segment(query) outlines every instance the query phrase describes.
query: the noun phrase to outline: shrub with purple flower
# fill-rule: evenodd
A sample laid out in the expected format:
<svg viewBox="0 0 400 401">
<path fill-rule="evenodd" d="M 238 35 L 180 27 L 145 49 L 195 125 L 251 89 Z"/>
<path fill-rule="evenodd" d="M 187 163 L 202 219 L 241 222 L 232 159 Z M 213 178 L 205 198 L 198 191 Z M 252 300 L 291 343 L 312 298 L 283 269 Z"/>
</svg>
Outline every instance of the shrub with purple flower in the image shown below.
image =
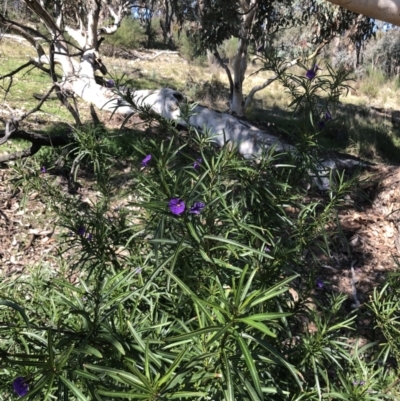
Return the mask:
<svg viewBox="0 0 400 401">
<path fill-rule="evenodd" d="M 199 168 L 203 160 L 201 159 L 203 158 L 200 158 L 196 159 L 196 160 L 193 165 L 193 167 L 196 171 Z"/>
<path fill-rule="evenodd" d="M 185 202 L 180 198 L 172 198 L 169 202 L 169 208 L 172 214 L 178 215 L 182 214 L 185 210 Z"/>
<path fill-rule="evenodd" d="M 204 208 L 205 207 L 205 203 L 201 202 L 195 202 L 193 206 L 190 208 L 189 213 L 197 215 L 199 215 Z"/>
<path fill-rule="evenodd" d="M 17 377 L 13 382 L 13 388 L 16 393 L 21 397 L 25 396 L 29 391 L 29 385 L 23 377 Z"/>
<path fill-rule="evenodd" d="M 40 170 L 42 174 L 46 173 L 47 171 L 46 167 L 44 166 L 42 166 Z"/>
<path fill-rule="evenodd" d="M 146 168 L 151 160 L 153 155 L 149 154 L 142 160 L 141 165 L 142 168 Z"/>
<path fill-rule="evenodd" d="M 306 77 L 310 80 L 314 79 L 318 70 L 321 69 L 317 64 L 315 64 L 312 69 L 307 70 L 306 73 Z"/>
<path fill-rule="evenodd" d="M 109 78 L 106 82 L 105 86 L 108 88 L 112 88 L 115 87 L 115 83 L 114 80 L 110 79 Z"/>
</svg>

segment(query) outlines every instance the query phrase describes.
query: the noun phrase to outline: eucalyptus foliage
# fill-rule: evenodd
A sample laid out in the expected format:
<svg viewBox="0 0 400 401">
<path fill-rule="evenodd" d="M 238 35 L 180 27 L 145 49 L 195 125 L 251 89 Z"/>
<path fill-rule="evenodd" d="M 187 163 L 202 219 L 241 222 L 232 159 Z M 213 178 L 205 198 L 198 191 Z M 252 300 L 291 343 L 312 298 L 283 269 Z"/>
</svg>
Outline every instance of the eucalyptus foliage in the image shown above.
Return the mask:
<svg viewBox="0 0 400 401">
<path fill-rule="evenodd" d="M 28 400 L 184 400 L 377 400 L 392 399 L 396 391 L 396 367 L 386 364 L 392 356 L 398 358 L 395 323 L 390 329 L 384 323 L 391 319 L 396 322 L 398 306 L 398 290 L 376 292 L 370 306 L 382 335 L 376 342 L 359 347 L 355 321 L 362 311 L 345 309 L 345 296 L 330 293 L 319 279 L 321 264 L 318 258 L 322 251 L 329 256 L 329 243 L 336 233 L 328 229 L 351 186 L 340 174 L 320 196 L 310 197 L 299 183 L 308 181 L 310 169 L 318 170 L 318 130 L 309 121 L 297 122 L 305 143 L 298 154 L 277 154 L 272 147 L 258 163 L 242 159 L 232 143 L 217 150 L 210 137 L 190 126 L 185 136 L 174 123 L 142 108 L 140 114 L 156 134 L 153 138 L 115 136 L 98 127 L 84 126 L 74 131 L 75 145 L 66 152 L 73 174 L 79 179 L 79 170 L 94 176 L 97 198 L 90 204 L 66 193 L 51 174 L 53 166 L 40 170 L 44 157 L 31 166 L 15 166 L 15 181 L 27 191 L 34 189 L 58 218 L 60 253 L 59 269 L 51 269 L 44 262 L 18 277 L 4 277 L 0 283 L 0 400 L 10 400 L 19 395 Z M 291 76 L 291 80 L 303 86 L 304 92 L 291 91 L 299 107 L 315 110 L 317 91 L 328 88 L 327 82 L 345 84 L 331 71 L 332 77 L 312 79 Z M 132 170 L 124 176 L 118 166 L 122 158 L 130 159 Z M 187 121 L 194 106 L 185 103 L 181 109 Z M 119 188 L 122 177 L 127 185 Z M 321 115 L 319 109 L 310 115 Z"/>
</svg>

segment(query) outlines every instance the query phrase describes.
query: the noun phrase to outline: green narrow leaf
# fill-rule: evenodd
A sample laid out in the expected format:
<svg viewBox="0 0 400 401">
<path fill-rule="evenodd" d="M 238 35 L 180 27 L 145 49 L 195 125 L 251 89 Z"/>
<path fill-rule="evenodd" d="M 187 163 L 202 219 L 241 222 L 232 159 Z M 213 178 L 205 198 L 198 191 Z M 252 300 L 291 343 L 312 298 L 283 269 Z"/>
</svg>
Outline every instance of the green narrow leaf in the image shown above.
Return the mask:
<svg viewBox="0 0 400 401">
<path fill-rule="evenodd" d="M 44 386 L 52 381 L 53 373 L 47 373 L 49 374 L 44 375 L 38 380 L 36 381 L 26 396 L 22 397 L 21 400 L 29 398 L 30 399 L 34 399 L 34 395 L 41 391 Z"/>
<path fill-rule="evenodd" d="M 23 332 L 20 333 L 36 339 L 41 343 L 45 345 L 47 348 L 48 343 L 47 343 L 46 339 L 39 335 L 35 333 L 23 331 Z"/>
<path fill-rule="evenodd" d="M 302 385 L 299 379 L 299 376 L 302 377 L 300 372 L 295 369 L 291 364 L 287 362 L 281 354 L 273 347 L 270 344 L 263 340 L 259 338 L 255 337 L 252 336 L 247 333 L 241 333 L 242 337 L 250 339 L 260 345 L 271 353 L 273 358 L 275 359 L 276 363 L 281 365 L 288 369 L 294 378 L 299 387 L 302 389 Z"/>
<path fill-rule="evenodd" d="M 59 377 L 60 379 L 69 390 L 76 396 L 78 400 L 83 401 L 88 401 L 88 400 L 78 388 L 70 381 L 66 378 L 61 375 Z"/>
<path fill-rule="evenodd" d="M 284 280 L 271 287 L 266 291 L 256 298 L 250 303 L 250 307 L 253 307 L 258 304 L 266 301 L 267 300 L 277 296 L 287 291 L 288 291 L 288 287 L 285 286 L 299 276 L 295 275 Z"/>
<path fill-rule="evenodd" d="M 216 341 L 226 333 L 232 326 L 234 322 L 229 322 L 229 323 L 220 329 L 216 334 L 212 336 L 212 338 L 207 341 L 206 346 L 207 347 L 211 344 Z"/>
<path fill-rule="evenodd" d="M 114 346 L 114 348 L 118 350 L 120 354 L 125 355 L 125 351 L 122 345 L 115 337 L 110 334 L 101 334 L 98 338 L 106 341 Z"/>
<path fill-rule="evenodd" d="M 165 341 L 170 342 L 177 342 L 188 339 L 192 339 L 194 337 L 213 332 L 220 330 L 223 326 L 215 326 L 213 327 L 209 327 L 200 329 L 184 334 L 177 336 L 166 338 Z"/>
<path fill-rule="evenodd" d="M 241 380 L 244 386 L 244 389 L 246 389 L 248 394 L 249 394 L 252 401 L 260 401 L 264 398 L 260 398 L 255 389 L 251 384 L 244 376 L 242 372 L 234 367 L 233 367 L 240 380 Z"/>
<path fill-rule="evenodd" d="M 239 305 L 239 310 L 241 309 L 241 305 L 240 304 L 246 297 L 251 285 L 255 275 L 258 271 L 258 269 L 254 269 L 251 274 L 249 278 L 246 280 L 246 284 L 243 290 L 239 295 L 239 291 L 238 293 L 238 298 L 241 297 L 237 301 L 236 305 Z"/>
<path fill-rule="evenodd" d="M 164 376 L 159 379 L 157 383 L 157 387 L 159 388 L 170 379 L 172 375 L 179 366 L 180 363 L 185 355 L 187 351 L 187 349 L 183 349 L 174 361 L 167 371 Z"/>
<path fill-rule="evenodd" d="M 258 373 L 258 371 L 255 365 L 254 360 L 251 354 L 245 341 L 241 336 L 237 336 L 237 339 L 241 350 L 245 359 L 246 364 L 249 370 L 251 376 L 253 380 L 254 385 L 257 392 L 258 397 L 261 399 L 263 398 L 262 390 L 261 389 L 261 385 Z"/>
<path fill-rule="evenodd" d="M 252 252 L 253 253 L 270 259 L 274 259 L 271 255 L 267 254 L 266 253 L 253 248 L 239 243 L 235 241 L 226 238 L 211 236 L 207 235 L 203 237 L 205 238 L 203 239 L 208 239 L 216 241 L 235 246 L 235 247 Z"/>
<path fill-rule="evenodd" d="M 293 313 L 279 312 L 272 312 L 268 313 L 262 313 L 258 314 L 250 315 L 247 317 L 249 318 L 256 321 L 260 321 L 275 320 L 285 317 L 291 316 L 292 314 Z"/>
<path fill-rule="evenodd" d="M 200 239 L 197 234 L 196 231 L 191 222 L 188 222 L 187 225 L 188 228 L 190 233 L 197 243 L 200 243 Z"/>
<path fill-rule="evenodd" d="M 235 401 L 233 384 L 232 375 L 231 368 L 230 370 L 229 360 L 226 354 L 226 350 L 221 351 L 224 363 L 223 366 L 223 379 L 225 399 L 224 401 Z"/>
<path fill-rule="evenodd" d="M 169 399 L 182 398 L 203 397 L 206 397 L 208 394 L 209 393 L 199 392 L 181 391 L 177 391 L 179 392 L 174 392 L 169 398 Z"/>
<path fill-rule="evenodd" d="M 48 330 L 48 347 L 49 361 L 50 365 L 54 370 L 54 355 L 53 344 L 52 331 L 50 330 Z"/>
<path fill-rule="evenodd" d="M 130 393 L 126 392 L 115 392 L 103 390 L 99 389 L 101 390 L 96 390 L 99 395 L 104 395 L 102 396 L 110 397 L 110 399 L 116 398 L 131 399 L 145 399 L 149 400 L 149 394 Z"/>
<path fill-rule="evenodd" d="M 90 370 L 96 371 L 101 373 L 110 375 L 111 377 L 115 377 L 119 379 L 124 378 L 128 384 L 136 385 L 136 388 L 139 388 L 145 392 L 148 390 L 145 385 L 139 378 L 128 372 L 104 366 L 88 364 L 84 364 L 84 367 Z"/>
<path fill-rule="evenodd" d="M 28 318 L 23 308 L 21 307 L 17 304 L 13 302 L 6 300 L 0 300 L 0 305 L 3 305 L 11 308 L 19 312 L 25 322 L 28 328 L 30 325 L 30 323 Z"/>
<path fill-rule="evenodd" d="M 74 369 L 74 371 L 73 372 L 78 376 L 88 379 L 92 381 L 102 381 L 97 376 L 86 371 L 85 371 L 78 369 Z"/>
<path fill-rule="evenodd" d="M 265 334 L 271 337 L 276 338 L 276 334 L 271 331 L 267 326 L 262 323 L 255 321 L 250 318 L 240 318 L 236 320 L 247 324 L 248 325 L 253 327 Z"/>
<path fill-rule="evenodd" d="M 87 345 L 81 350 L 79 348 L 77 351 L 87 354 L 95 356 L 99 358 L 103 358 L 103 356 L 100 351 L 99 351 L 95 348 L 91 346 Z"/>
</svg>

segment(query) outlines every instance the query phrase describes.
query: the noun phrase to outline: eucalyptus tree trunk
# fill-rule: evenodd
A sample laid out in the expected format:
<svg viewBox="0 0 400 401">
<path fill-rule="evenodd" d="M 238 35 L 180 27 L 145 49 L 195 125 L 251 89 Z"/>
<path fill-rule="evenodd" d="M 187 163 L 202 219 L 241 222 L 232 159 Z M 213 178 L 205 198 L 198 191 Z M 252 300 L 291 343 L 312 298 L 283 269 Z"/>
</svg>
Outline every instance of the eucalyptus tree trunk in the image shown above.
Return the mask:
<svg viewBox="0 0 400 401">
<path fill-rule="evenodd" d="M 247 67 L 248 48 L 250 36 L 250 32 L 257 9 L 257 0 L 249 0 L 251 1 L 241 0 L 241 7 L 243 15 L 242 18 L 242 24 L 239 36 L 239 40 L 238 47 L 233 60 L 233 88 L 231 88 L 230 112 L 239 116 L 244 116 L 245 107 L 243 91 L 243 84 Z"/>
<path fill-rule="evenodd" d="M 122 19 L 129 12 L 128 2 L 122 2 L 114 8 L 109 1 L 90 0 L 86 1 L 87 9 L 76 12 L 74 24 L 69 25 L 65 22 L 72 16 L 67 15 L 65 4 L 63 0 L 56 1 L 53 13 L 48 13 L 41 0 L 25 0 L 27 7 L 42 20 L 53 39 L 49 42 L 50 54 L 46 53 L 34 36 L 43 36 L 39 32 L 10 23 L 9 28 L 24 36 L 36 49 L 38 53 L 37 62 L 41 64 L 49 64 L 53 72 L 52 77 L 54 82 L 58 87 L 60 91 L 71 92 L 100 109 L 115 111 L 117 107 L 119 112 L 126 113 L 130 112 L 131 108 L 123 103 L 120 97 L 116 96 L 112 89 L 104 87 L 96 83 L 95 70 L 99 70 L 104 74 L 108 73 L 106 67 L 102 64 L 98 51 L 101 40 L 101 35 L 107 35 L 116 32 Z M 65 31 L 77 42 L 82 53 L 79 60 L 71 54 L 69 45 L 64 36 Z M 100 21 L 101 11 L 107 7 L 114 21 L 113 25 L 101 26 Z M 55 62 L 61 66 L 63 74 L 61 81 L 56 82 L 54 67 Z"/>
<path fill-rule="evenodd" d="M 357 13 L 400 26 L 400 0 L 331 0 L 326 0 L 333 4 L 338 5 L 353 12 Z"/>
</svg>

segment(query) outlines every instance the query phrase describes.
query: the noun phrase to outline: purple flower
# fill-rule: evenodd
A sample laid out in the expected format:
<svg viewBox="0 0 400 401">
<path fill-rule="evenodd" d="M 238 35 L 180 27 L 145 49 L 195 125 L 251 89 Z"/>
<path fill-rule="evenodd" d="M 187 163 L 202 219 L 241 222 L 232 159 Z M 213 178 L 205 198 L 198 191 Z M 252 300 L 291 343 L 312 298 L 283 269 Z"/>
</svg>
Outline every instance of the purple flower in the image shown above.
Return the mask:
<svg viewBox="0 0 400 401">
<path fill-rule="evenodd" d="M 318 127 L 319 129 L 323 129 L 325 126 L 325 122 L 321 120 L 321 121 L 318 122 Z"/>
<path fill-rule="evenodd" d="M 264 45 L 262 45 L 257 48 L 257 52 L 261 52 L 264 51 Z"/>
<path fill-rule="evenodd" d="M 363 381 L 353 381 L 353 385 L 355 386 L 359 385 L 362 386 L 366 383 Z"/>
<path fill-rule="evenodd" d="M 185 203 L 182 199 L 178 198 L 172 198 L 169 202 L 169 208 L 172 214 L 179 215 L 183 213 L 185 209 Z"/>
<path fill-rule="evenodd" d="M 264 251 L 265 253 L 269 253 L 271 251 L 269 247 L 266 246 L 264 249 Z"/>
<path fill-rule="evenodd" d="M 87 240 L 90 241 L 94 238 L 93 237 L 92 233 L 89 233 L 87 237 Z"/>
<path fill-rule="evenodd" d="M 318 278 L 317 277 L 316 283 L 318 287 L 318 288 L 322 289 L 324 286 L 324 281 L 322 279 Z"/>
<path fill-rule="evenodd" d="M 194 169 L 198 170 L 197 169 L 201 166 L 200 165 L 202 162 L 203 161 L 202 158 L 198 158 L 198 160 L 197 158 L 193 165 Z"/>
<path fill-rule="evenodd" d="M 150 154 L 148 155 L 143 159 L 141 163 L 141 167 L 144 168 L 148 166 L 148 164 L 150 161 L 152 157 L 152 155 Z"/>
<path fill-rule="evenodd" d="M 332 117 L 329 111 L 328 110 L 325 114 L 325 121 L 329 121 L 332 120 Z"/>
<path fill-rule="evenodd" d="M 86 231 L 84 227 L 82 226 L 80 226 L 77 231 L 77 234 L 81 236 L 82 236 L 84 235 Z"/>
<path fill-rule="evenodd" d="M 47 171 L 46 167 L 44 166 L 42 166 L 40 170 L 42 174 L 43 173 L 46 173 Z"/>
<path fill-rule="evenodd" d="M 21 397 L 25 396 L 29 391 L 29 385 L 25 380 L 23 377 L 17 377 L 13 382 L 13 388 L 16 393 Z"/>
<path fill-rule="evenodd" d="M 105 84 L 107 86 L 105 87 L 111 88 L 115 87 L 115 83 L 114 80 L 110 79 L 108 79 Z"/>
<path fill-rule="evenodd" d="M 202 202 L 195 202 L 193 206 L 190 209 L 189 213 L 197 215 L 199 215 L 204 208 L 205 206 L 206 205 Z"/>
<path fill-rule="evenodd" d="M 313 80 L 311 79 L 315 78 L 317 71 L 320 69 L 317 64 L 315 64 L 312 69 L 306 71 L 306 76 L 309 80 Z"/>
</svg>

